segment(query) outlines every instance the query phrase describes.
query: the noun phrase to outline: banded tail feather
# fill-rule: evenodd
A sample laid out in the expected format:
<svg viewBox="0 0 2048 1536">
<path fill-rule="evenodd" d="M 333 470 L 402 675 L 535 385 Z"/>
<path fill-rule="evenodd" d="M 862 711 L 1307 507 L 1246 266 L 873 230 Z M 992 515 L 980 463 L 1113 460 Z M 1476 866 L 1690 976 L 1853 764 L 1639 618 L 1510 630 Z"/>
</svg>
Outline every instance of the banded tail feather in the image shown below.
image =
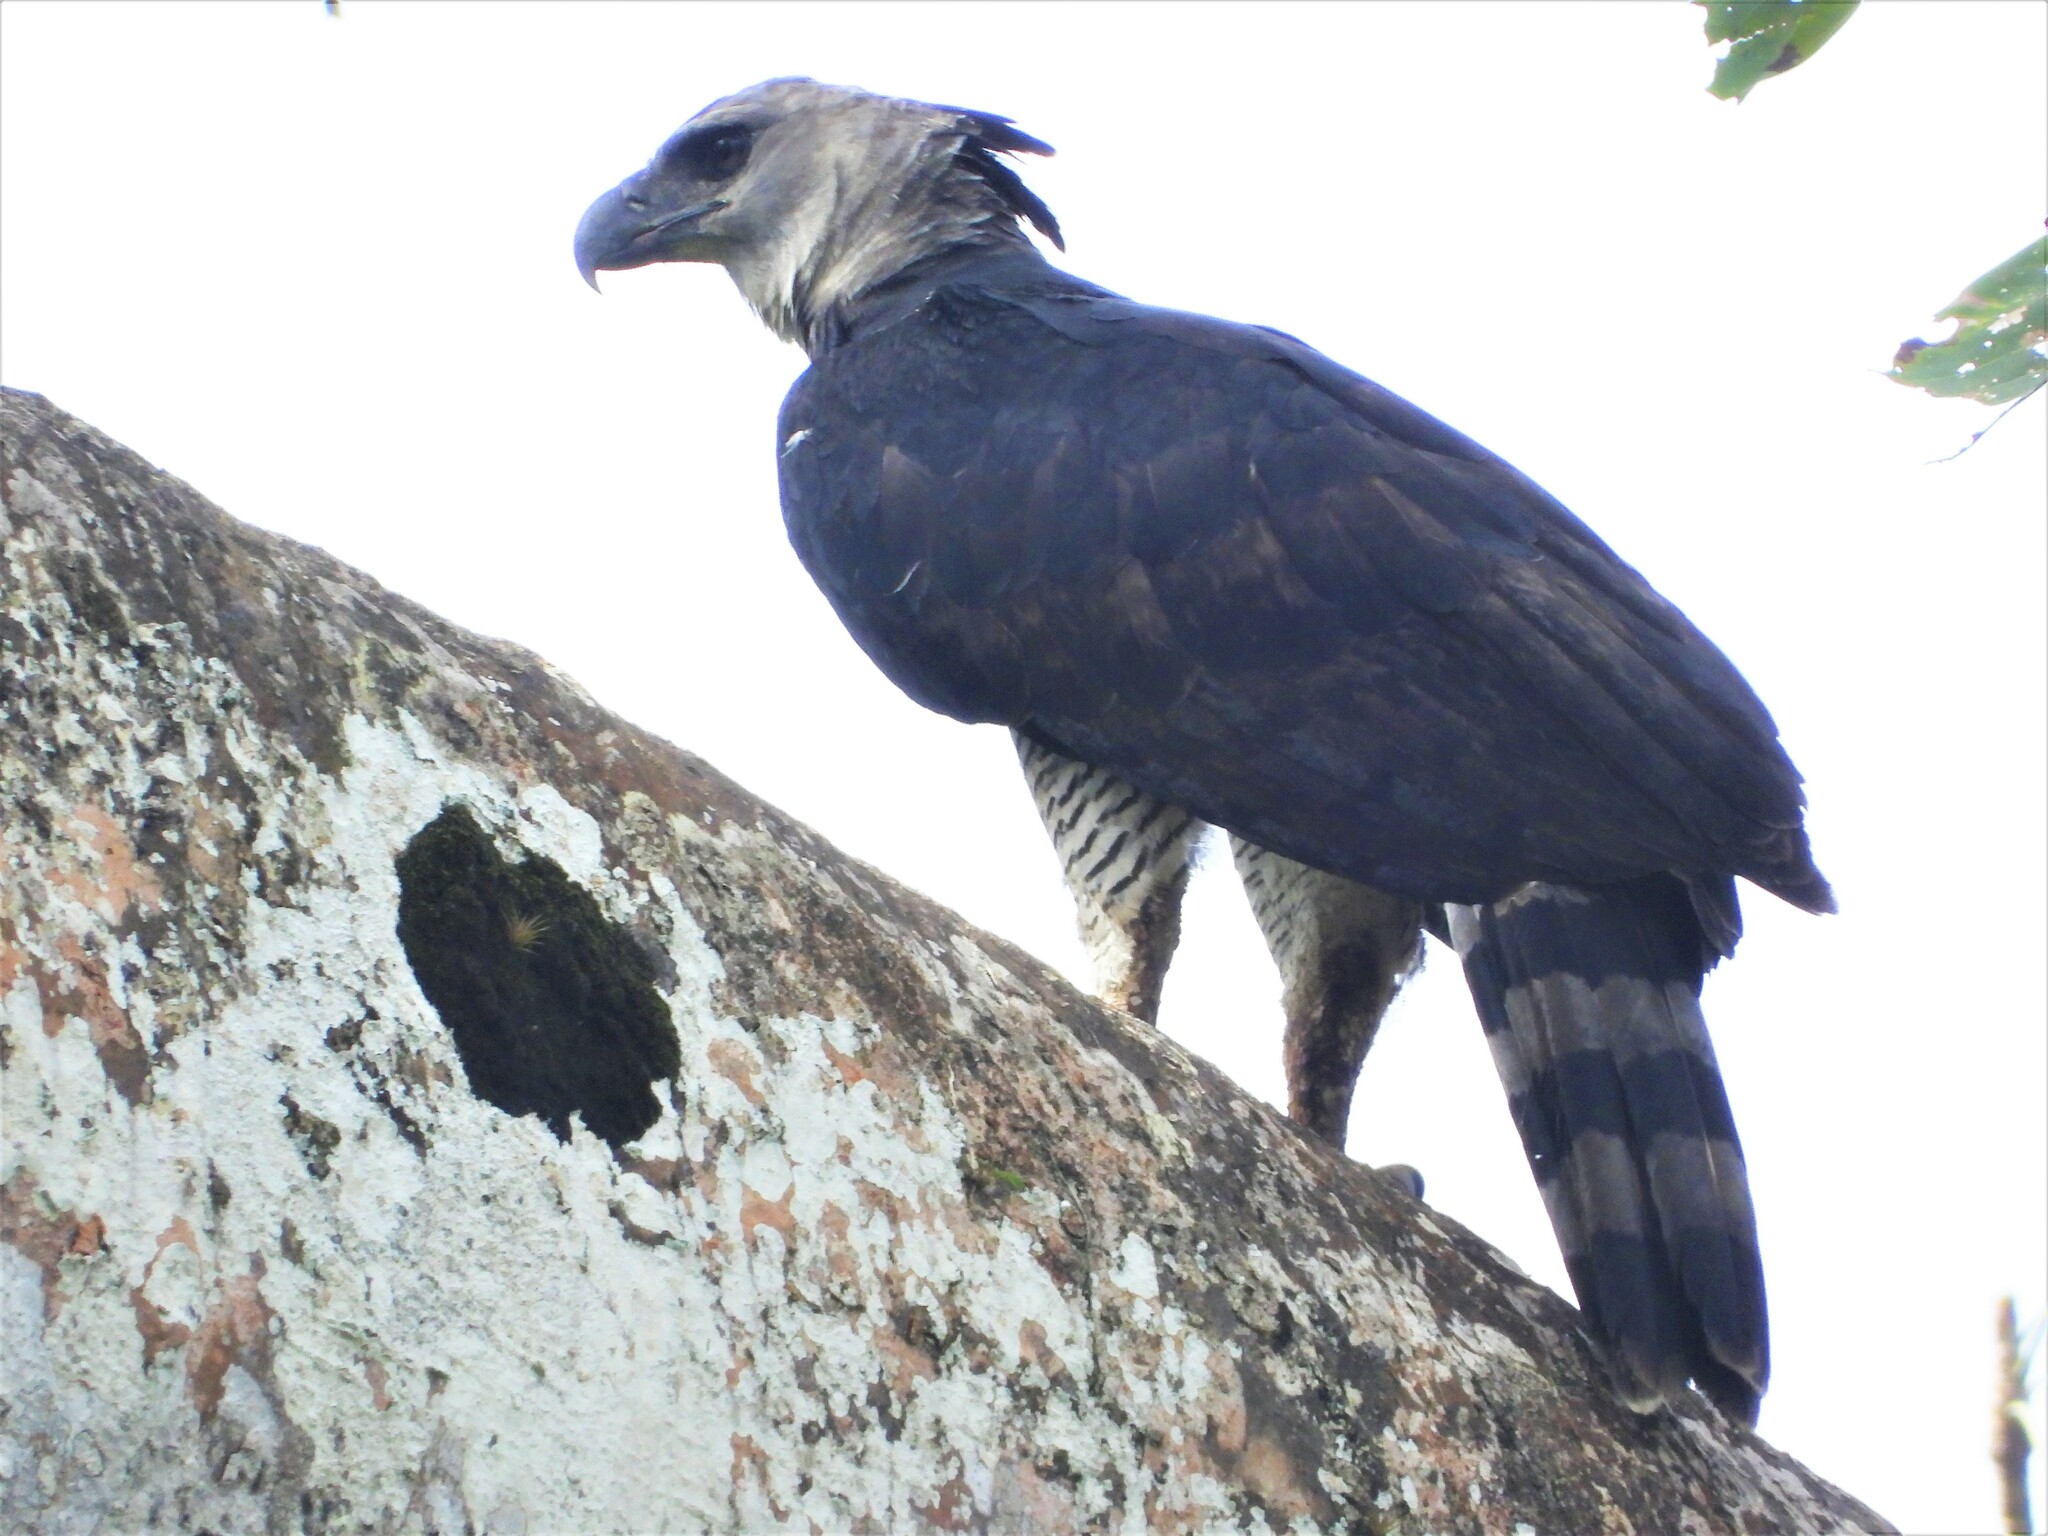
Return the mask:
<svg viewBox="0 0 2048 1536">
<path fill-rule="evenodd" d="M 1729 1414 L 1752 1425 L 1768 1378 L 1768 1331 L 1763 1275 L 1743 1157 L 1698 1000 L 1704 974 L 1725 946 L 1722 934 L 1708 935 L 1694 894 L 1676 878 L 1660 875 L 1622 885 L 1586 888 L 1533 884 L 1488 907 L 1449 907 L 1449 923 L 1519 1131 L 1591 1334 L 1602 1344 L 1622 1396 L 1638 1411 L 1651 1411 L 1690 1379 Z M 1733 911 L 1732 891 L 1713 891 L 1707 909 Z"/>
</svg>

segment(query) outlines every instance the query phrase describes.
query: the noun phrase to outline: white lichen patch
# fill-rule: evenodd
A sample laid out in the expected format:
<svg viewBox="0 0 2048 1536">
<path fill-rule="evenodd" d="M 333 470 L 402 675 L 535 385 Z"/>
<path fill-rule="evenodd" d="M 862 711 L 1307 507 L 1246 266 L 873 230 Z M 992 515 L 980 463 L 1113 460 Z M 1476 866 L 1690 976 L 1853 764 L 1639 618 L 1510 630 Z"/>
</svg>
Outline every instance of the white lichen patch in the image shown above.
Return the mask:
<svg viewBox="0 0 2048 1536">
<path fill-rule="evenodd" d="M 77 1017 L 50 1034 L 32 986 L 17 984 L 7 1008 L 9 1122 L 93 1123 L 93 1134 L 11 1146 L 8 1173 L 27 1172 L 42 1203 L 104 1221 L 106 1262 L 66 1272 L 61 1348 L 16 1307 L 28 1359 L 108 1360 L 158 1346 L 157 1362 L 108 1386 L 47 1366 L 67 1438 L 96 1426 L 114 1446 L 228 1436 L 236 1445 L 219 1497 L 292 1471 L 316 1487 L 331 1447 L 345 1443 L 349 1510 L 376 1523 L 403 1522 L 426 1478 L 469 1511 L 587 1509 L 598 1528 L 838 1528 L 865 1513 L 892 1525 L 918 1524 L 951 1499 L 986 1518 L 1005 1500 L 1043 1508 L 1047 1486 L 1021 1478 L 1018 1390 L 1060 1395 L 1060 1412 L 1032 1429 L 1028 1461 L 1062 1453 L 1068 1482 L 1055 1501 L 1085 1519 L 1149 1476 L 1118 1417 L 1075 1393 L 1105 1341 L 1134 1407 L 1169 1411 L 1209 1353 L 1159 1301 L 1157 1266 L 1142 1234 L 1124 1233 L 1106 1278 L 1129 1302 L 1113 1338 L 1100 1340 L 1084 1299 L 1046 1270 L 1027 1227 L 966 1214 L 966 1132 L 930 1083 L 889 1095 L 857 1069 L 873 1022 L 808 1016 L 740 1021 L 705 1009 L 722 965 L 667 878 L 633 886 L 604 864 L 602 830 L 546 784 L 519 784 L 443 752 L 409 716 L 394 726 L 350 717 L 345 771 L 254 807 L 263 843 L 310 846 L 312 871 L 284 905 L 246 902 L 233 989 L 193 1000 L 141 1106 L 122 1104 Z M 476 1098 L 397 941 L 395 855 L 449 800 L 465 804 L 505 847 L 554 859 L 614 916 L 658 904 L 671 939 L 681 1101 L 631 1152 L 694 1165 L 661 1188 L 584 1132 L 565 1142 Z M 250 1346 L 226 1324 L 218 1374 L 175 1369 L 236 1282 L 268 1310 L 267 1384 L 240 1359 Z M 80 1520 L 145 1520 L 153 1483 L 134 1466 L 76 1507 Z M 113 919 L 102 877 L 45 930 L 82 934 Z M 422 1155 L 374 1095 L 381 1087 L 431 1142 Z M 666 1475 L 618 1488 L 602 1469 L 659 1465 Z M 105 865 L 98 843 L 80 833 L 81 863 Z M 924 1337 L 903 1338 L 903 1313 L 922 1312 Z M 1198 1508 L 1227 1515 L 1222 1484 Z M 328 1038 L 337 1025 L 356 1030 L 345 1051 Z"/>
</svg>

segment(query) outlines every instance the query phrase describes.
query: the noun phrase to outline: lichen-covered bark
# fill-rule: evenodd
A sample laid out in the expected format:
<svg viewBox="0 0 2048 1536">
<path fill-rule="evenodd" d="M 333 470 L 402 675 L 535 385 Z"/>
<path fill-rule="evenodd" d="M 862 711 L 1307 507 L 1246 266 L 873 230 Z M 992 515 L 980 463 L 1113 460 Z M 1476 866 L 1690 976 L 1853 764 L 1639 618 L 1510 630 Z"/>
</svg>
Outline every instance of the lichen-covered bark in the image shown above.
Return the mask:
<svg viewBox="0 0 2048 1536">
<path fill-rule="evenodd" d="M 515 1532 L 1065 1530 L 1635 1533 L 1878 1530 L 1882 1520 L 1698 1402 L 1643 1420 L 1614 1404 L 1566 1306 L 1464 1231 L 1312 1141 L 1149 1029 L 1091 1004 L 1032 960 L 840 854 L 692 757 L 609 715 L 533 654 L 461 632 L 314 550 L 253 531 L 34 395 L 5 394 L 0 541 L 0 1044 L 6 1135 L 0 1174 L 0 1524 L 27 1532 L 114 1530 Z M 498 1000 L 460 1043 L 425 996 L 400 937 L 400 858 L 426 828 L 469 819 L 496 849 L 414 861 L 467 941 L 449 972 Z M 536 1114 L 511 1114 L 484 1095 L 542 1013 L 547 1046 L 626 1039 L 654 1110 L 593 1135 L 571 1059 Z M 603 1032 L 651 986 L 676 1042 Z"/>
</svg>

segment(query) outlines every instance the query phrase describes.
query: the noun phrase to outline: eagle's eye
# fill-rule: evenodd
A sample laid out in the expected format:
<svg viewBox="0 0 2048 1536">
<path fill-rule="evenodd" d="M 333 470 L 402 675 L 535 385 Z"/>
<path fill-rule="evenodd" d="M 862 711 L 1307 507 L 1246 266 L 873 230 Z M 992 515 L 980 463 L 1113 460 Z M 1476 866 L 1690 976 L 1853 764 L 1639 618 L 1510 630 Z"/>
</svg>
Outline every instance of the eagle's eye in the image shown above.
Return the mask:
<svg viewBox="0 0 2048 1536">
<path fill-rule="evenodd" d="M 738 174 L 747 162 L 754 142 L 754 131 L 749 127 L 734 125 L 682 136 L 674 142 L 670 152 L 663 158 L 695 180 L 710 182 L 725 181 Z"/>
</svg>

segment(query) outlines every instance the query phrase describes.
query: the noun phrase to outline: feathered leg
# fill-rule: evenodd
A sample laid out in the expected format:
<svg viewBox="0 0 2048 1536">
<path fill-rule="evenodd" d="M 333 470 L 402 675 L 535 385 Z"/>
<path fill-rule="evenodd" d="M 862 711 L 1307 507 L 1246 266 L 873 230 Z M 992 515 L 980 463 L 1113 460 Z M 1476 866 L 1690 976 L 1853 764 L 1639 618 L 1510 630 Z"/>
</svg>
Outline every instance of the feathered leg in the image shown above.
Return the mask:
<svg viewBox="0 0 2048 1536">
<path fill-rule="evenodd" d="M 1343 1148 L 1356 1078 L 1381 1018 L 1397 989 L 1420 963 L 1421 905 L 1316 870 L 1232 837 L 1233 856 L 1281 976 L 1286 1026 L 1284 1053 L 1291 1117 L 1330 1145 Z M 1016 746 L 1031 792 L 1060 859 L 1101 999 L 1150 1022 L 1156 1022 L 1161 988 L 1180 933 L 1181 905 L 1201 822 L 1115 776 L 1016 735 Z"/>
<path fill-rule="evenodd" d="M 1050 835 L 1075 903 L 1080 933 L 1095 976 L 1097 995 L 1110 1004 L 1155 1024 L 1162 985 L 1180 934 L 1181 910 L 1193 846 L 1202 826 L 1185 812 L 1141 792 L 1113 774 L 1066 757 L 1017 734 L 1015 742 L 1031 793 Z"/>
<path fill-rule="evenodd" d="M 1703 973 L 1728 938 L 1709 946 L 1687 887 L 1670 876 L 1583 889 L 1534 884 L 1487 908 L 1451 907 L 1448 919 L 1518 1127 L 1592 1336 L 1603 1346 L 1623 1397 L 1638 1411 L 1652 1411 L 1689 1378 L 1732 1415 L 1752 1424 L 1768 1377 L 1767 1321 L 1763 1277 L 1744 1161 L 1699 1004 Z M 1734 921 L 1732 889 L 1705 892 L 1697 903 Z"/>
<path fill-rule="evenodd" d="M 1421 905 L 1306 866 L 1232 836 L 1232 853 L 1249 901 L 1281 975 L 1286 1026 L 1284 1053 L 1290 1116 L 1328 1144 L 1343 1149 L 1356 1080 L 1384 1013 L 1401 984 L 1420 967 L 1423 914 Z"/>
</svg>

